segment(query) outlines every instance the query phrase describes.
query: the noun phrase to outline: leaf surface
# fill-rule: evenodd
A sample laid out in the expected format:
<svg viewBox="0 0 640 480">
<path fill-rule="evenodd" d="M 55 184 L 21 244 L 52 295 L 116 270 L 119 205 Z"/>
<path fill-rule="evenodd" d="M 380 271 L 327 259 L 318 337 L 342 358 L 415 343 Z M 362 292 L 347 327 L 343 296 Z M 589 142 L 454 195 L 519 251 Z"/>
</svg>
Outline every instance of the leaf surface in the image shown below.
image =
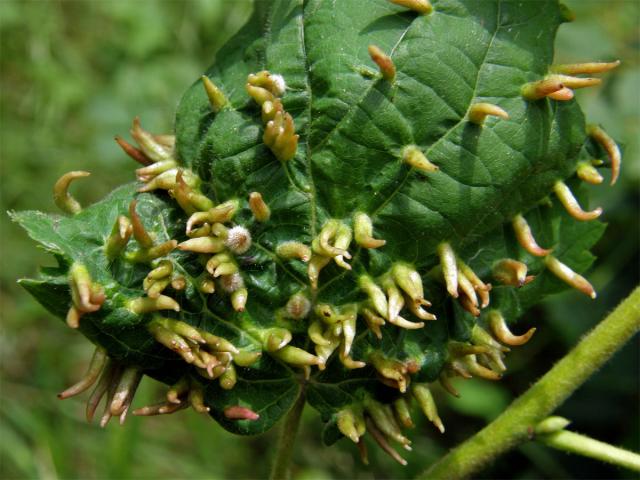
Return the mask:
<svg viewBox="0 0 640 480">
<path fill-rule="evenodd" d="M 557 1 L 472 0 L 438 0 L 433 15 L 419 15 L 385 1 L 275 0 L 257 3 L 252 19 L 220 52 L 206 74 L 226 95 L 230 105 L 214 114 L 199 80 L 185 93 L 178 108 L 175 127 L 178 159 L 201 177 L 203 192 L 217 203 L 237 199 L 242 205 L 234 221 L 250 229 L 254 245 L 239 260 L 250 296 L 245 312 L 235 313 L 224 296 L 206 297 L 195 288 L 202 266 L 193 254 L 172 252 L 170 257 L 189 281 L 189 287 L 176 297 L 183 308 L 175 317 L 229 339 L 239 347 L 259 348 L 258 330 L 279 324 L 276 313 L 296 291 L 309 291 L 305 264 L 276 257 L 276 245 L 291 239 L 308 245 L 329 218 L 350 224 L 356 210 L 372 217 L 376 236 L 388 242 L 379 250 L 353 249 L 352 272 L 330 265 L 324 269 L 313 301 L 341 305 L 365 299 L 356 281 L 359 275 L 381 276 L 396 261 L 410 262 L 421 274 L 438 320 L 419 330 L 406 331 L 387 325 L 379 341 L 359 318 L 352 356 L 365 361 L 373 350 L 401 360 L 411 358 L 421 365 L 416 381 L 435 382 L 448 359 L 447 345 L 450 340 L 466 341 L 477 321 L 446 297 L 438 272 L 437 245 L 449 241 L 458 255 L 484 279 L 489 279 L 494 261 L 508 257 L 526 262 L 537 280 L 522 288 L 494 286 L 491 306 L 503 310 L 511 322 L 530 306 L 565 287 L 546 272 L 540 259 L 529 256 L 518 245 L 507 224 L 515 214 L 524 212 L 542 244 L 555 247 L 555 255 L 577 271 L 585 271 L 594 259 L 588 251 L 602 233 L 602 223 L 576 223 L 555 203 L 551 208 L 542 204 L 557 180 L 572 176 L 585 140 L 584 116 L 576 102 L 527 101 L 521 97 L 521 85 L 544 77 L 553 59 L 553 42 L 561 17 Z M 149 268 L 106 259 L 102 248 L 117 215 L 126 213 L 131 198 L 138 198 L 138 210 L 157 241 L 185 240 L 185 216 L 167 194 L 137 194 L 131 184 L 70 219 L 30 211 L 13 215 L 35 240 L 67 263 L 82 262 L 109 293 L 105 307 L 82 323 L 82 332 L 119 360 L 142 365 L 150 374 L 172 382 L 184 367 L 177 357 L 155 343 L 144 329 L 149 316 L 133 316 L 124 308 L 126 301 L 141 295 L 141 283 Z M 206 385 L 206 397 L 214 418 L 231 431 L 246 434 L 265 432 L 290 408 L 300 390 L 300 374 L 266 354 L 255 366 L 238 370 L 238 384 L 227 392 L 213 382 Z M 259 107 L 245 92 L 247 75 L 265 70 L 282 75 L 288 85 L 282 101 L 300 136 L 296 157 L 283 164 L 261 140 L 264 130 Z M 347 371 L 334 355 L 323 372 L 314 372 L 306 385 L 308 400 L 327 421 L 341 408 L 372 394 L 391 399 L 396 393 L 378 382 L 373 367 Z M 62 317 L 71 303 L 64 265 L 57 274 L 22 283 L 49 310 Z M 481 127 L 468 121 L 469 108 L 480 101 L 498 105 L 508 112 L 509 119 L 489 117 Z M 382 78 L 368 54 L 368 45 L 376 45 L 391 57 L 398 73 L 393 84 Z M 424 173 L 402 162 L 402 150 L 415 144 L 440 171 Z M 257 223 L 245 202 L 250 192 L 260 192 L 272 211 L 269 222 Z M 231 422 L 223 416 L 224 408 L 233 405 L 247 406 L 261 415 L 258 421 Z M 292 344 L 310 351 L 305 321 L 285 325 L 295 333 Z"/>
</svg>

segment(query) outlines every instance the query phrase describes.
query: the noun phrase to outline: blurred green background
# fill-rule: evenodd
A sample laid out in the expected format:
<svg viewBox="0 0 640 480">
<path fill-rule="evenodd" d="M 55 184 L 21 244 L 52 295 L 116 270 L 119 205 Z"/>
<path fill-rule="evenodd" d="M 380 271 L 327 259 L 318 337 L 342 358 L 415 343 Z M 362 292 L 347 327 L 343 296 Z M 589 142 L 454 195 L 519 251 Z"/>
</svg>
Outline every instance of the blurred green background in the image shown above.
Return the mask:
<svg viewBox="0 0 640 480">
<path fill-rule="evenodd" d="M 68 169 L 89 169 L 94 175 L 73 188 L 83 203 L 93 202 L 121 183 L 130 180 L 135 166 L 112 141 L 115 134 L 126 134 L 133 116 L 140 115 L 145 127 L 155 132 L 170 132 L 175 108 L 182 93 L 208 66 L 216 49 L 244 22 L 252 7 L 247 0 L 136 0 L 52 1 L 2 0 L 0 4 L 0 139 L 2 211 L 13 209 L 55 210 L 50 192 L 54 181 Z M 81 377 L 92 350 L 88 342 L 48 314 L 15 285 L 16 278 L 33 275 L 39 264 L 52 262 L 1 214 L 0 301 L 2 315 L 0 417 L 0 479 L 13 478 L 262 478 L 267 474 L 276 431 L 255 438 L 242 438 L 226 433 L 211 420 L 189 411 L 168 417 L 130 418 L 123 428 L 112 423 L 106 430 L 83 422 L 84 398 L 59 402 L 54 395 Z M 561 27 L 557 45 L 558 62 L 622 59 L 624 65 L 607 76 L 602 87 L 577 94 L 591 122 L 602 123 L 624 146 L 623 175 L 617 187 L 593 186 L 593 204 L 603 205 L 609 229 L 595 251 L 600 258 L 589 275 L 600 295 L 595 303 L 571 291 L 545 303 L 524 317 L 521 328 L 540 326 L 532 342 L 508 355 L 509 373 L 500 384 L 479 381 L 456 382 L 463 396 L 457 401 L 440 394 L 438 400 L 448 432 L 443 437 L 421 420 L 412 435 L 415 444 L 405 468 L 374 451 L 370 468 L 360 465 L 353 447 L 345 440 L 330 448 L 320 446 L 319 417 L 308 407 L 295 451 L 296 479 L 363 478 L 410 478 L 452 446 L 474 433 L 497 415 L 638 284 L 639 249 L 640 123 L 640 3 L 634 0 L 585 1 L 573 0 L 565 2 L 575 11 L 578 21 Z M 636 338 L 557 412 L 573 420 L 572 429 L 636 450 L 640 448 L 638 420 L 639 347 Z M 505 456 L 480 477 L 505 478 L 633 478 L 632 474 L 587 460 L 558 453 L 530 443 Z M 160 397 L 159 386 L 146 379 L 135 401 L 139 406 Z"/>
</svg>

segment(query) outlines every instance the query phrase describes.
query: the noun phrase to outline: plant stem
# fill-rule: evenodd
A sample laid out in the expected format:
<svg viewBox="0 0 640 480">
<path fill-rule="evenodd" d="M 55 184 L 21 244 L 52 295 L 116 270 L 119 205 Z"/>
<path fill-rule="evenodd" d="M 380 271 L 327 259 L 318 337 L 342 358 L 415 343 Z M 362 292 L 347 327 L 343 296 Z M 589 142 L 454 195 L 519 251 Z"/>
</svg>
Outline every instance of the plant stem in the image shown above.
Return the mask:
<svg viewBox="0 0 640 480">
<path fill-rule="evenodd" d="M 502 453 L 531 438 L 534 426 L 555 410 L 564 400 L 596 371 L 640 329 L 640 288 L 636 288 L 619 306 L 588 334 L 584 337 L 580 343 L 535 384 L 515 401 L 495 420 L 475 435 L 457 447 L 420 475 L 420 479 L 453 478 L 465 478 L 489 464 Z"/>
<path fill-rule="evenodd" d="M 305 394 L 303 389 L 295 403 L 288 413 L 282 426 L 275 457 L 270 476 L 270 480 L 288 480 L 290 477 L 290 469 L 294 443 L 299 426 L 302 412 L 306 402 Z"/>
<path fill-rule="evenodd" d="M 565 430 L 549 434 L 536 437 L 537 440 L 546 445 L 566 452 L 573 453 L 589 457 L 640 472 L 640 455 L 636 453 L 593 439 L 587 436 Z"/>
</svg>

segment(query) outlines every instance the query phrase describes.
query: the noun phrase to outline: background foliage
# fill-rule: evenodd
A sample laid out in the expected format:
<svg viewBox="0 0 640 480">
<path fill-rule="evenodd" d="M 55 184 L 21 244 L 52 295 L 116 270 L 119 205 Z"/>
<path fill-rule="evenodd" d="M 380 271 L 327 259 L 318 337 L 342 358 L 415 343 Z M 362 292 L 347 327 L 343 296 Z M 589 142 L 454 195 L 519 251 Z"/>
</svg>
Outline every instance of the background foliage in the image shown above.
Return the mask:
<svg viewBox="0 0 640 480">
<path fill-rule="evenodd" d="M 149 130 L 169 132 L 179 96 L 209 64 L 214 51 L 241 25 L 252 7 L 247 0 L 159 0 L 33 1 L 3 0 L 0 4 L 0 140 L 2 209 L 54 209 L 50 188 L 61 173 L 73 169 L 90 169 L 92 178 L 74 187 L 83 203 L 93 202 L 124 181 L 130 181 L 134 166 L 113 141 L 114 134 L 126 134 L 132 117 L 139 114 Z M 83 422 L 82 400 L 57 401 L 54 394 L 81 376 L 91 353 L 90 344 L 52 318 L 15 284 L 15 278 L 33 274 L 38 264 L 49 261 L 5 215 L 1 215 L 0 300 L 2 311 L 0 418 L 0 478 L 253 478 L 266 476 L 275 431 L 253 439 L 235 437 L 190 410 L 166 418 L 129 419 L 124 427 L 112 425 L 104 431 Z M 564 294 L 528 313 L 521 326 L 540 326 L 533 341 L 509 355 L 509 374 L 498 384 L 475 380 L 456 383 L 463 397 L 452 401 L 442 394 L 438 399 L 448 432 L 442 437 L 422 421 L 412 433 L 415 451 L 407 456 L 409 467 L 398 467 L 384 456 L 375 454 L 369 469 L 360 465 L 353 447 L 344 440 L 331 449 L 320 446 L 317 414 L 307 408 L 297 448 L 295 478 L 408 478 L 489 421 L 541 374 L 638 283 L 640 174 L 639 112 L 640 56 L 640 5 L 634 0 L 568 0 L 579 20 L 561 27 L 557 45 L 558 62 L 623 59 L 623 67 L 607 76 L 602 88 L 578 92 L 590 121 L 600 123 L 624 145 L 623 176 L 617 188 L 592 187 L 593 203 L 603 205 L 609 229 L 595 251 L 600 258 L 590 276 L 600 296 L 594 303 L 575 293 Z M 572 419 L 575 430 L 636 450 L 640 449 L 638 423 L 639 351 L 637 342 L 627 347 L 558 412 Z M 504 478 L 625 478 L 628 473 L 528 444 L 507 456 L 483 475 Z M 151 402 L 161 394 L 157 385 L 146 379 L 136 403 Z"/>
</svg>

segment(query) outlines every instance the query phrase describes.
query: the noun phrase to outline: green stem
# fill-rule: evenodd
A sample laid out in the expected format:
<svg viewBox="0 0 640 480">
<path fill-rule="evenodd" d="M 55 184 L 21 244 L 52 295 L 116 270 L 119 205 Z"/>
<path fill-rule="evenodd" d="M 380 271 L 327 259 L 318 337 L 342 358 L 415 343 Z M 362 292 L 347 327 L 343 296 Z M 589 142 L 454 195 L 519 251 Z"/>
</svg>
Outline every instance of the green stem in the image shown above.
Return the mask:
<svg viewBox="0 0 640 480">
<path fill-rule="evenodd" d="M 299 426 L 302 412 L 304 408 L 306 401 L 304 390 L 302 390 L 294 405 L 288 413 L 282 426 L 275 457 L 270 476 L 270 480 L 288 480 L 290 477 L 290 469 L 295 439 Z"/>
<path fill-rule="evenodd" d="M 617 447 L 611 445 L 571 431 L 562 430 L 551 434 L 536 437 L 537 440 L 546 445 L 566 452 L 582 455 L 640 472 L 640 455 L 636 453 Z"/>
<path fill-rule="evenodd" d="M 530 438 L 533 427 L 545 418 L 564 402 L 568 396 L 588 379 L 597 370 L 640 329 L 640 288 L 636 288 L 610 315 L 585 336 L 581 342 L 534 385 L 516 400 L 494 421 L 472 437 L 457 447 L 420 475 L 419 479 L 452 478 L 465 478 L 478 471 L 493 461 L 498 456 Z"/>
</svg>

